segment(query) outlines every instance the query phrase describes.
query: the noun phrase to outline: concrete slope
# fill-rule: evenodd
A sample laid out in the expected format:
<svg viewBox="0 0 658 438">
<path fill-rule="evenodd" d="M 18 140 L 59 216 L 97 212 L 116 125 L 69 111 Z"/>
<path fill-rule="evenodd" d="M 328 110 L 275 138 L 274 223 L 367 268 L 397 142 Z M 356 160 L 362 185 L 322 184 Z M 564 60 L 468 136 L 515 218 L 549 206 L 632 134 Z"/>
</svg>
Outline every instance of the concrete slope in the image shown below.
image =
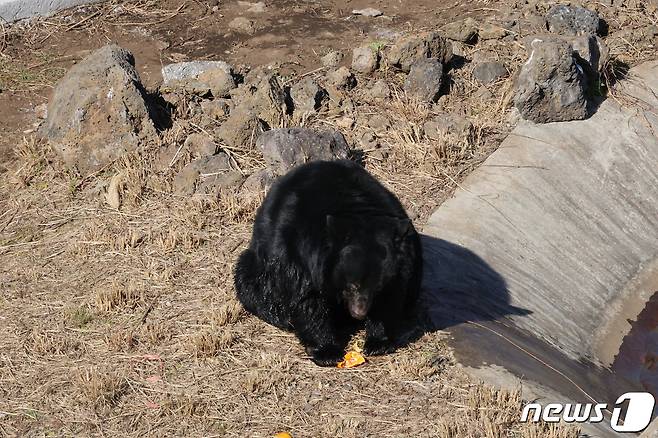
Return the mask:
<svg viewBox="0 0 658 438">
<path fill-rule="evenodd" d="M 60 10 L 71 7 L 83 4 L 93 3 L 100 0 L 11 0 L 0 0 L 0 19 L 9 22 L 41 15 L 49 15 Z"/>
<path fill-rule="evenodd" d="M 435 327 L 452 331 L 457 356 L 469 367 L 479 367 L 481 376 L 498 383 L 512 375 L 525 377 L 538 392 L 564 402 L 568 399 L 616 398 L 625 389 L 640 387 L 630 374 L 621 376 L 608 371 L 631 327 L 627 320 L 635 320 L 658 286 L 658 61 L 632 68 L 615 98 L 608 98 L 589 120 L 539 125 L 522 121 L 495 153 L 464 181 L 453 197 L 436 210 L 423 230 L 426 271 L 424 294 Z"/>
</svg>

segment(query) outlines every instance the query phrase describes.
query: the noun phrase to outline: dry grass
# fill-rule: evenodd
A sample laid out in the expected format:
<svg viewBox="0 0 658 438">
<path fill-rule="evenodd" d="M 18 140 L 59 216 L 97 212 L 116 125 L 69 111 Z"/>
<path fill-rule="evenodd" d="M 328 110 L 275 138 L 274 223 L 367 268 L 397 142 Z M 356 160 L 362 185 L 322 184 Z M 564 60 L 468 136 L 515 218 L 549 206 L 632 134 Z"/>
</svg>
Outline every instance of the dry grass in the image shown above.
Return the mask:
<svg viewBox="0 0 658 438">
<path fill-rule="evenodd" d="M 88 52 L 78 51 L 61 55 L 48 45 L 48 40 L 54 35 L 61 35 L 71 32 L 85 32 L 89 34 L 102 34 L 121 28 L 161 24 L 179 15 L 185 9 L 187 2 L 174 9 L 163 9 L 159 0 L 111 0 L 62 11 L 50 17 L 35 18 L 10 25 L 3 23 L 0 19 L 0 90 L 16 93 L 25 93 L 39 91 L 50 88 L 67 71 L 63 64 L 82 59 Z"/>
<path fill-rule="evenodd" d="M 336 436 L 547 437 L 576 437 L 576 430 L 518 423 L 522 402 L 518 392 L 499 391 L 471 381 L 454 365 L 440 333 L 429 334 L 407 348 L 353 370 L 320 369 L 307 359 L 295 338 L 246 315 L 234 296 L 231 270 L 236 257 L 248 241 L 254 212 L 263 194 L 226 191 L 215 197 L 180 198 L 170 193 L 173 174 L 192 158 L 184 152 L 174 166 L 157 170 L 158 153 L 150 152 L 129 156 L 98 174 L 84 178 L 62 169 L 45 146 L 28 138 L 17 150 L 18 161 L 0 177 L 0 274 L 2 280 L 0 340 L 0 426 L 6 435 L 170 435 L 217 436 L 236 433 L 267 437 L 282 429 L 296 436 Z M 406 205 L 424 217 L 446 191 L 484 155 L 484 141 L 471 134 L 447 148 L 418 135 L 417 126 L 433 114 L 400 96 L 385 111 L 400 127 L 384 135 L 391 156 L 380 163 L 365 157 L 369 167 L 402 196 Z M 123 174 L 120 208 L 110 208 L 102 190 L 117 173 Z M 248 151 L 235 151 L 236 165 L 247 170 L 256 168 Z M 162 139 L 165 146 L 180 147 L 186 132 L 173 130 Z"/>
<path fill-rule="evenodd" d="M 285 429 L 297 437 L 315 436 L 526 437 L 576 438 L 575 428 L 518 424 L 522 403 L 519 392 L 500 391 L 470 380 L 455 364 L 440 332 L 427 335 L 405 349 L 352 370 L 321 369 L 310 363 L 295 338 L 246 315 L 234 297 L 231 271 L 237 255 L 248 242 L 253 215 L 264 194 L 227 191 L 215 196 L 184 198 L 172 194 L 172 176 L 193 158 L 182 146 L 189 132 L 212 131 L 213 123 L 193 118 L 195 99 L 186 96 L 172 128 L 161 138 L 163 149 L 176 155 L 150 151 L 128 156 L 93 176 L 76 175 L 60 167 L 46 146 L 28 138 L 16 150 L 17 159 L 0 178 L 0 398 L 0 434 L 12 436 L 144 436 L 221 436 L 238 433 L 261 438 Z M 476 97 L 480 86 L 472 79 L 472 65 L 451 71 L 451 93 L 433 108 L 409 101 L 401 90 L 402 77 L 389 70 L 378 73 L 392 85 L 393 98 L 382 104 L 357 91 L 353 96 L 355 125 L 347 137 L 355 145 L 366 132 L 375 135 L 382 149 L 364 150 L 365 166 L 397 194 L 419 226 L 473 168 L 492 151 L 509 130 L 510 77 L 488 86 L 489 100 Z M 0 28 L 0 88 L 26 92 L 52 83 L 62 72 L 52 55 L 27 65 L 7 46 L 20 37 L 25 47 L 36 47 L 61 32 L 94 32 L 96 28 L 167 22 L 185 9 L 160 10 L 156 1 L 111 1 L 28 23 L 22 28 Z M 431 139 L 423 134 L 423 123 L 446 112 L 462 115 L 473 124 L 466 132 Z M 224 148 L 235 168 L 247 174 L 263 166 L 262 158 L 252 150 Z M 526 56 L 522 46 L 501 44 L 491 47 L 489 55 L 505 62 L 512 74 Z M 338 125 L 339 116 L 328 111 L 302 123 L 324 129 Z M 647 51 L 639 48 L 614 54 L 630 64 L 646 59 Z M 114 175 L 121 175 L 116 206 L 108 205 L 106 194 Z M 391 128 L 376 131 L 367 124 L 372 115 L 386 116 Z M 464 56 L 470 59 L 480 47 L 465 47 Z M 655 21 L 655 15 L 643 14 L 640 23 Z"/>
</svg>

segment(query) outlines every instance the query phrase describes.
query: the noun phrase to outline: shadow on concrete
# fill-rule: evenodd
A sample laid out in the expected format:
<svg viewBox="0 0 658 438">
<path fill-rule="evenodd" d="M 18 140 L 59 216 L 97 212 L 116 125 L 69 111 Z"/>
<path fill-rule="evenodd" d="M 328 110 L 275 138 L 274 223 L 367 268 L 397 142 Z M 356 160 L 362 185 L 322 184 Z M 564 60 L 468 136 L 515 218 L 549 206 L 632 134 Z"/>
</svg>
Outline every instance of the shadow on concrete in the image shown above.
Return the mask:
<svg viewBox="0 0 658 438">
<path fill-rule="evenodd" d="M 414 335 L 406 339 L 406 343 L 414 341 L 425 333 L 443 329 L 450 333 L 449 344 L 453 350 L 457 361 L 468 368 L 482 370 L 481 378 L 512 388 L 522 382 L 529 388 L 545 387 L 554 391 L 531 391 L 525 396 L 560 402 L 572 400 L 582 403 L 603 402 L 612 403 L 621 393 L 639 388 L 607 370 L 597 367 L 585 359 L 578 361 L 571 360 L 558 349 L 523 329 L 518 328 L 509 317 L 532 315 L 531 311 L 510 304 L 510 296 L 505 279 L 473 251 L 442 239 L 421 235 L 423 254 L 423 279 L 415 326 Z M 609 436 L 605 427 L 601 430 L 602 436 Z M 502 375 L 496 370 L 507 370 Z"/>
<path fill-rule="evenodd" d="M 497 321 L 509 316 L 529 315 L 531 311 L 511 305 L 506 283 L 502 276 L 477 255 L 468 249 L 445 240 L 420 234 L 423 258 L 423 273 L 418 304 L 411 314 L 404 317 L 396 346 L 402 347 L 417 340 L 425 333 L 448 329 L 469 322 Z"/>
<path fill-rule="evenodd" d="M 447 241 L 421 234 L 421 240 L 423 251 L 423 278 L 420 301 L 424 313 L 423 317 L 425 329 L 430 331 L 444 329 L 469 321 L 484 321 L 497 320 L 502 317 L 514 315 L 521 316 L 530 314 L 530 311 L 511 305 L 507 285 L 503 277 L 477 255 L 468 249 Z"/>
</svg>

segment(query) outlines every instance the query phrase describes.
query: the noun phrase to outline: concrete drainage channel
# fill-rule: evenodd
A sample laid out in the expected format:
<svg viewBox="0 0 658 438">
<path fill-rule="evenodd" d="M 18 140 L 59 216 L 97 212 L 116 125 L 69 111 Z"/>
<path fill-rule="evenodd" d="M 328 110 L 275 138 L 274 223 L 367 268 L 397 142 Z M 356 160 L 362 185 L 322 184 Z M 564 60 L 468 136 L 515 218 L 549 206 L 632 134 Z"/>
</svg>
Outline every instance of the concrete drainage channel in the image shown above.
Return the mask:
<svg viewBox="0 0 658 438">
<path fill-rule="evenodd" d="M 441 205 L 424 228 L 426 269 L 424 292 L 435 327 L 449 330 L 457 361 L 475 376 L 489 382 L 509 387 L 522 385 L 526 398 L 545 404 L 552 402 L 608 403 L 611 407 L 620 395 L 630 391 L 649 391 L 658 396 L 658 371 L 655 366 L 658 355 L 658 126 L 658 61 L 632 68 L 615 98 L 606 99 L 589 120 L 538 125 L 523 121 L 481 167 L 468 176 L 453 198 Z M 605 412 L 606 420 L 583 428 L 594 436 L 620 436 L 609 427 L 610 414 Z"/>
<path fill-rule="evenodd" d="M 87 0 L 0 0 L 0 19 L 10 23 L 14 21 L 32 17 L 39 15 L 50 15 L 60 10 L 84 4 L 95 3 L 102 0 L 91 1 Z"/>
<path fill-rule="evenodd" d="M 51 14 L 63 9 L 84 4 L 89 4 L 97 1 L 79 0 L 0 0 L 0 20 L 11 22 L 36 16 Z"/>
</svg>

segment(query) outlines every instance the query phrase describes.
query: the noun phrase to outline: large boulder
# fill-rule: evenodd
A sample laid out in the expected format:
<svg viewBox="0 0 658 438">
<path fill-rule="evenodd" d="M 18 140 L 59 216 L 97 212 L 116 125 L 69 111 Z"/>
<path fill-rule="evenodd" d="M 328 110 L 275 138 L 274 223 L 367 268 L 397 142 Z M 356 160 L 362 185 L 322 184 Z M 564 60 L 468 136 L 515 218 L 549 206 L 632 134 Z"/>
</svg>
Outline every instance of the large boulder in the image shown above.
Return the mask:
<svg viewBox="0 0 658 438">
<path fill-rule="evenodd" d="M 429 32 L 414 36 L 404 37 L 396 42 L 387 52 L 386 57 L 388 64 L 405 72 L 409 72 L 413 64 L 418 60 L 430 58 L 435 58 L 443 64 L 447 64 L 451 61 L 453 52 L 452 47 L 452 43 L 437 32 Z"/>
<path fill-rule="evenodd" d="M 368 46 L 364 46 L 362 47 L 353 48 L 352 63 L 352 69 L 363 74 L 371 74 L 379 67 L 379 50 Z"/>
<path fill-rule="evenodd" d="M 261 119 L 259 119 L 255 112 L 248 109 L 240 109 L 233 110 L 227 119 L 218 130 L 218 136 L 229 146 L 236 148 L 244 148 L 249 149 L 253 148 L 255 141 L 267 127 Z"/>
<path fill-rule="evenodd" d="M 324 67 L 333 68 L 337 68 L 340 64 L 343 59 L 344 55 L 340 52 L 332 50 L 325 55 L 321 58 L 321 62 Z"/>
<path fill-rule="evenodd" d="M 523 43 L 527 50 L 529 55 L 532 53 L 532 43 L 536 40 L 542 40 L 542 42 L 552 44 L 564 42 L 570 44 L 580 66 L 585 70 L 586 76 L 592 80 L 596 80 L 609 59 L 610 51 L 606 44 L 600 37 L 592 35 L 572 36 L 558 35 L 546 33 L 529 36 L 523 39 Z"/>
<path fill-rule="evenodd" d="M 47 118 L 39 131 L 40 136 L 48 140 L 69 167 L 76 168 L 83 173 L 90 173 L 98 170 L 127 152 L 134 151 L 144 144 L 157 137 L 156 129 L 149 113 L 149 109 L 145 100 L 145 92 L 135 67 L 133 55 L 128 51 L 116 45 L 108 45 L 94 52 L 72 67 L 56 86 L 48 107 Z"/>
<path fill-rule="evenodd" d="M 476 37 L 477 37 L 479 24 L 473 19 L 469 17 L 464 19 L 446 24 L 441 29 L 442 34 L 448 39 L 464 43 L 473 43 Z"/>
<path fill-rule="evenodd" d="M 474 67 L 473 71 L 473 75 L 479 82 L 483 84 L 487 84 L 491 83 L 508 74 L 506 67 L 502 63 L 495 61 L 486 61 L 478 64 Z"/>
<path fill-rule="evenodd" d="M 404 89 L 408 96 L 424 102 L 434 102 L 438 98 L 443 81 L 443 65 L 437 59 L 429 58 L 427 59 L 421 59 L 415 62 L 411 67 L 409 74 L 406 79 L 404 85 Z"/>
<path fill-rule="evenodd" d="M 590 10 L 582 7 L 560 4 L 552 7 L 547 13 L 545 18 L 548 30 L 557 34 L 577 36 L 580 35 L 596 35 L 600 26 L 600 20 L 596 12 Z"/>
<path fill-rule="evenodd" d="M 609 49 L 602 39 L 597 36 L 588 35 L 586 36 L 573 37 L 571 40 L 571 44 L 575 53 L 576 53 L 581 61 L 584 61 L 586 69 L 591 77 L 598 78 L 602 71 L 610 56 L 610 51 Z"/>
<path fill-rule="evenodd" d="M 241 112 L 250 112 L 254 114 L 261 120 L 265 122 L 271 127 L 277 127 L 282 125 L 288 112 L 287 97 L 285 90 L 280 83 L 278 75 L 264 68 L 258 68 L 248 73 L 243 84 L 231 92 L 232 100 L 236 101 L 236 111 Z"/>
<path fill-rule="evenodd" d="M 166 65 L 162 68 L 163 86 L 166 88 L 189 91 L 187 92 L 203 95 L 210 93 L 215 97 L 227 97 L 230 91 L 237 86 L 234 78 L 232 74 L 232 67 L 228 64 L 222 61 L 193 61 L 191 62 L 184 62 Z"/>
<path fill-rule="evenodd" d="M 257 140 L 257 146 L 262 152 L 265 160 L 274 174 L 282 175 L 294 167 L 310 161 L 321 160 L 347 159 L 349 148 L 342 134 L 336 131 L 328 131 L 320 132 L 305 128 L 286 128 L 284 129 L 276 129 L 263 133 Z"/>
<path fill-rule="evenodd" d="M 530 43 L 531 49 L 529 59 L 522 65 L 517 81 L 517 88 L 514 100 L 515 105 L 524 119 L 542 123 L 585 119 L 589 115 L 588 108 L 588 100 L 586 95 L 588 82 L 583 68 L 578 64 L 578 60 L 571 44 L 563 40 L 551 40 L 536 38 Z"/>
<path fill-rule="evenodd" d="M 231 169 L 228 155 L 222 152 L 215 155 L 203 157 L 194 160 L 181 169 L 174 179 L 173 184 L 174 193 L 181 195 L 191 195 L 196 193 L 203 194 L 212 194 L 216 193 L 222 189 L 234 186 L 239 185 L 244 179 L 240 173 Z"/>
<path fill-rule="evenodd" d="M 293 85 L 290 90 L 290 94 L 294 109 L 294 114 L 298 120 L 300 119 L 305 115 L 316 112 L 320 107 L 324 98 L 326 95 L 326 91 L 320 87 L 314 79 L 308 77 Z"/>
<path fill-rule="evenodd" d="M 346 67 L 342 66 L 335 70 L 328 73 L 327 76 L 327 84 L 332 87 L 338 90 L 349 90 L 355 87 L 357 83 L 356 79 L 353 73 Z"/>
</svg>

